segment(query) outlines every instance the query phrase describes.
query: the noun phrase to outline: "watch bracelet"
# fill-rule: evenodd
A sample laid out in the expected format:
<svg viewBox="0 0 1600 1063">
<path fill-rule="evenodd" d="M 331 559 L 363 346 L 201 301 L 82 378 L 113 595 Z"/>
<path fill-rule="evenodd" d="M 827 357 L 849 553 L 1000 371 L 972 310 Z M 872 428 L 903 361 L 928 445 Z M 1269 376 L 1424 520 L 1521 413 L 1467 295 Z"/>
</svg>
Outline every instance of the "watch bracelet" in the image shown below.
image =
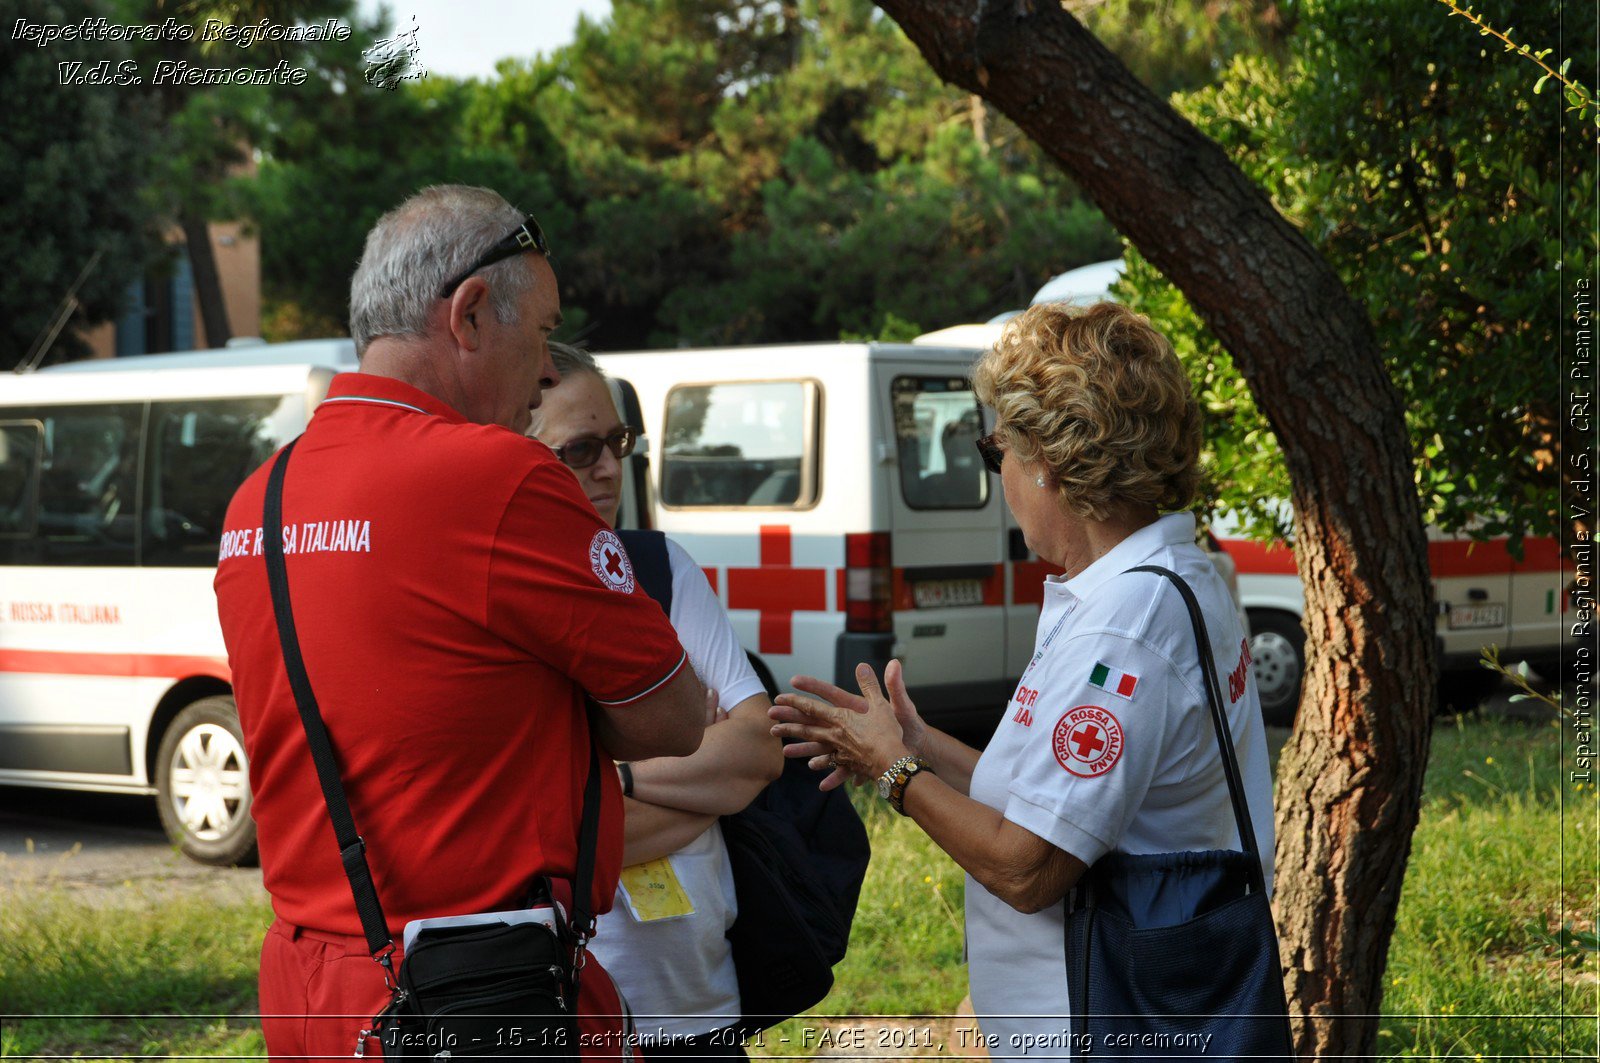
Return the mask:
<svg viewBox="0 0 1600 1063">
<path fill-rule="evenodd" d="M 902 768 L 890 787 L 888 802 L 893 810 L 901 816 L 905 816 L 904 795 L 907 787 L 912 779 L 925 773 L 932 774 L 932 768 L 924 758 L 917 756 L 912 758 L 906 768 Z M 911 764 L 915 764 L 915 770 L 908 770 Z"/>
</svg>

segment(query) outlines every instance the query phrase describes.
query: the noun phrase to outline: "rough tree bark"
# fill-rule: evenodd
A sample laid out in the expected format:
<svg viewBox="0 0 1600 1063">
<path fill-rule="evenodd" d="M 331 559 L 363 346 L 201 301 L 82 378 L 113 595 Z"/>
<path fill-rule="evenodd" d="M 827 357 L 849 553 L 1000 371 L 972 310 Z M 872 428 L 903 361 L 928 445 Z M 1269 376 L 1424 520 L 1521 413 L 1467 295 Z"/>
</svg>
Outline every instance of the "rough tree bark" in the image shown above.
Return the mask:
<svg viewBox="0 0 1600 1063">
<path fill-rule="evenodd" d="M 1435 659 L 1432 590 L 1402 402 L 1385 371 L 1367 316 L 1318 253 L 1222 151 L 1146 87 L 1055 0 L 875 0 L 898 22 L 942 78 L 991 102 L 1048 152 L 1145 256 L 1182 290 L 1233 356 L 1280 441 L 1293 483 L 1297 566 L 1307 592 L 1308 695 L 1278 769 L 1276 899 L 1291 1012 L 1314 1021 L 1295 1022 L 1300 1055 L 1350 1059 L 1373 1054 L 1387 951 L 1418 809 L 1431 728 Z"/>
</svg>

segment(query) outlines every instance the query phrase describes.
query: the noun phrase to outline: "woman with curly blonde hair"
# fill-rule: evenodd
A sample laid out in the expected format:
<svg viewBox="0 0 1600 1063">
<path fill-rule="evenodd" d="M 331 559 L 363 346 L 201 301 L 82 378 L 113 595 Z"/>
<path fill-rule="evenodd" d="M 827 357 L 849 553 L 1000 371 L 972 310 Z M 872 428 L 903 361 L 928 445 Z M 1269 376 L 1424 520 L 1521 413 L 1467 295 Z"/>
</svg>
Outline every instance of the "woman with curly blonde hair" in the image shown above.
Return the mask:
<svg viewBox="0 0 1600 1063">
<path fill-rule="evenodd" d="M 770 712 L 791 756 L 810 756 L 828 788 L 849 779 L 874 780 L 896 811 L 911 818 L 967 872 L 966 931 L 972 1002 L 995 1057 L 1059 1044 L 1069 1007 L 1064 964 L 1064 898 L 1089 867 L 1110 853 L 1143 854 L 1242 848 L 1207 701 L 1194 631 L 1186 606 L 1163 578 L 1131 569 L 1152 564 L 1174 571 L 1192 588 L 1206 622 L 1265 881 L 1271 883 L 1271 784 L 1263 726 L 1245 640 L 1227 588 L 1196 542 L 1190 505 L 1198 477 L 1200 413 L 1172 347 L 1143 317 L 1113 303 L 1085 309 L 1042 304 L 1017 317 L 975 368 L 976 393 L 995 413 L 995 430 L 977 443 L 1031 549 L 1063 572 L 1046 579 L 1035 652 L 994 735 L 983 753 L 924 723 L 908 696 L 899 661 L 887 665 L 883 690 L 868 666 L 858 667 L 859 697 L 813 677 L 800 677 Z"/>
</svg>

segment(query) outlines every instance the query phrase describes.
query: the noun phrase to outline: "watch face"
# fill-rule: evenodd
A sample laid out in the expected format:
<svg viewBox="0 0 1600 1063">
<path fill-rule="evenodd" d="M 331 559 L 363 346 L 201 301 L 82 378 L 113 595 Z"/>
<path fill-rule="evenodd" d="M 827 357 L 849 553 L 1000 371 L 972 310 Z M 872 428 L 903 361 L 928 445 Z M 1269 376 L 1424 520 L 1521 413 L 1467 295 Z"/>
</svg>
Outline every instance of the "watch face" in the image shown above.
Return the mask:
<svg viewBox="0 0 1600 1063">
<path fill-rule="evenodd" d="M 889 796 L 892 783 L 892 768 L 891 773 L 879 777 L 877 785 L 880 798 L 887 800 Z"/>
</svg>

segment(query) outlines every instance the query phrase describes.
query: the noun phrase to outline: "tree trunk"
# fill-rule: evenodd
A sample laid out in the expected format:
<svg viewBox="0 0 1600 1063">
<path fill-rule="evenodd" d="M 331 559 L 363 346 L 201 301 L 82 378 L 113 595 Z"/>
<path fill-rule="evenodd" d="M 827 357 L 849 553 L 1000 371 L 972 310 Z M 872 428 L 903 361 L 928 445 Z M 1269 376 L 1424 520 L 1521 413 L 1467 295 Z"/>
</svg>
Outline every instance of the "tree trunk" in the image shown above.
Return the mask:
<svg viewBox="0 0 1600 1063">
<path fill-rule="evenodd" d="M 181 220 L 207 347 L 221 347 L 232 335 L 222 288 L 206 219 L 196 210 L 182 209 Z"/>
<path fill-rule="evenodd" d="M 1279 439 L 1293 483 L 1297 567 L 1306 590 L 1307 696 L 1277 772 L 1277 909 L 1287 986 L 1301 1056 L 1356 1059 L 1374 1052 L 1386 957 L 1418 809 L 1432 721 L 1435 656 L 1431 581 L 1402 403 L 1385 370 L 1367 317 L 1320 255 L 1221 150 L 1143 85 L 1055 0 L 878 0 L 945 80 L 988 99 L 1056 159 L 1132 243 L 1180 288 L 1231 353 Z"/>
</svg>

